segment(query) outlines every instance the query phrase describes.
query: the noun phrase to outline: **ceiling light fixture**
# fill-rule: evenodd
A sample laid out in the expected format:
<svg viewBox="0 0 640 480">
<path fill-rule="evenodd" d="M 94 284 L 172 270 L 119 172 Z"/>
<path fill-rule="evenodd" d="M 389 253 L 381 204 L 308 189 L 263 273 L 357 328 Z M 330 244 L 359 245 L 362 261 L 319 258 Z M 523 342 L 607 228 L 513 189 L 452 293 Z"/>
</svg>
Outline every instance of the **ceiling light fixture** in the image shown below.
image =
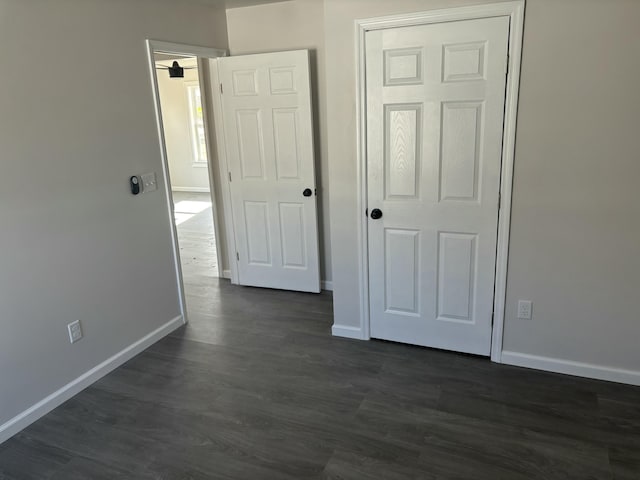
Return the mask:
<svg viewBox="0 0 640 480">
<path fill-rule="evenodd" d="M 162 65 L 156 66 L 156 69 L 163 70 L 168 70 L 170 78 L 184 78 L 184 69 L 194 69 L 198 67 L 181 67 L 177 61 L 173 61 L 172 66 L 168 66 Z"/>
</svg>

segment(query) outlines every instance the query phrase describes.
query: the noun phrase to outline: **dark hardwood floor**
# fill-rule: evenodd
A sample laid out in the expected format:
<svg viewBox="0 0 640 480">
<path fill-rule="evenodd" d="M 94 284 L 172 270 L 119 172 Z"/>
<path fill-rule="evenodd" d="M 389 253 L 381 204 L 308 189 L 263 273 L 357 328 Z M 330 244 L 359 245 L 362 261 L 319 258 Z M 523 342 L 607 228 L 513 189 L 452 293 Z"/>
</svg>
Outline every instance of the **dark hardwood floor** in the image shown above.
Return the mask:
<svg viewBox="0 0 640 480">
<path fill-rule="evenodd" d="M 376 341 L 360 342 L 331 337 L 332 299 L 329 294 L 316 295 L 238 287 L 212 276 L 206 266 L 195 264 L 184 270 L 191 322 L 0 446 L 0 480 L 154 479 L 274 479 L 426 479 L 512 480 L 527 479 L 640 479 L 640 388 L 594 381 L 498 365 L 476 357 Z"/>
</svg>

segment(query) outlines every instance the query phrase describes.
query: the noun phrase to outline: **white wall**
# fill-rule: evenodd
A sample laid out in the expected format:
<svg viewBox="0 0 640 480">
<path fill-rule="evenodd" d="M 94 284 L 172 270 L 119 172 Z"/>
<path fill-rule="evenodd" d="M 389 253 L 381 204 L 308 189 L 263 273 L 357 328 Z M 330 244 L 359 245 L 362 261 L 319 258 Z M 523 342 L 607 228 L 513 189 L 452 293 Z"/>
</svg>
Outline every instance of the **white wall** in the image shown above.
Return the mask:
<svg viewBox="0 0 640 480">
<path fill-rule="evenodd" d="M 227 10 L 229 46 L 232 55 L 302 49 L 311 49 L 311 74 L 315 131 L 316 168 L 319 213 L 319 226 L 321 265 L 321 278 L 331 286 L 332 275 L 331 244 L 331 221 L 329 209 L 329 167 L 327 133 L 324 36 L 324 9 L 322 0 L 297 0 L 286 2 Z"/>
<path fill-rule="evenodd" d="M 209 187 L 209 172 L 205 165 L 194 165 L 194 150 L 190 122 L 190 110 L 187 92 L 187 85 L 199 81 L 196 57 L 187 59 L 178 59 L 181 66 L 186 67 L 197 67 L 184 70 L 184 78 L 170 78 L 167 70 L 157 70 L 158 86 L 161 101 L 162 115 L 172 188 L 180 190 L 193 189 L 197 191 L 207 191 Z M 159 66 L 171 65 L 172 60 L 160 60 L 155 63 Z M 212 152 L 215 156 L 215 148 Z"/>
<path fill-rule="evenodd" d="M 0 325 L 0 426 L 40 400 L 179 315 L 168 209 L 160 180 L 160 191 L 134 197 L 128 191 L 128 176 L 153 171 L 163 177 L 145 42 L 147 38 L 227 48 L 225 12 L 198 3 L 157 0 L 0 0 L 0 56 L 4 66 L 0 91 L 0 226 Z M 86 337 L 74 346 L 68 343 L 66 324 L 80 318 Z"/>
<path fill-rule="evenodd" d="M 638 198 L 638 182 L 640 178 L 640 154 L 638 148 L 640 97 L 638 82 L 640 75 L 640 2 L 633 0 L 562 0 L 532 0 L 527 7 L 514 184 L 511 246 L 504 348 L 510 351 L 640 371 L 640 315 L 634 302 L 640 290 L 640 205 Z M 529 299 L 534 302 L 533 321 L 517 320 L 517 299 Z"/>
<path fill-rule="evenodd" d="M 527 5 L 515 171 L 504 349 L 515 352 L 614 368 L 640 371 L 640 320 L 634 302 L 640 287 L 640 254 L 640 212 L 636 193 L 640 170 L 638 159 L 637 114 L 640 109 L 637 79 L 640 75 L 640 32 L 636 24 L 640 14 L 640 2 L 633 0 L 528 0 Z M 356 168 L 354 19 L 482 2 L 459 0 L 325 0 L 325 33 L 326 43 L 329 164 L 335 324 L 358 328 L 360 313 L 356 287 L 358 283 L 356 225 L 362 213 L 356 210 Z M 516 319 L 517 299 L 528 299 L 534 301 L 534 318 L 530 322 Z"/>
</svg>

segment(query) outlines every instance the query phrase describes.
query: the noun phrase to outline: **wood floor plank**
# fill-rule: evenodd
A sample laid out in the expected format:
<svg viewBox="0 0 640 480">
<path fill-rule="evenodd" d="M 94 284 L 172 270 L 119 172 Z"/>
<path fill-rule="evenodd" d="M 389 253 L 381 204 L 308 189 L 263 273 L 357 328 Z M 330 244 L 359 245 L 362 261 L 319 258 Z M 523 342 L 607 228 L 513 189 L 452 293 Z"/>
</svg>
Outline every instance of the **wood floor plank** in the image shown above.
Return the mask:
<svg viewBox="0 0 640 480">
<path fill-rule="evenodd" d="M 519 480 L 530 479 L 553 480 L 640 480 L 640 388 L 494 364 L 483 358 L 379 341 L 363 342 L 331 337 L 332 295 L 318 295 L 234 286 L 211 272 L 213 237 L 206 230 L 209 220 L 197 215 L 181 225 L 180 234 L 188 260 L 184 271 L 190 324 L 179 329 L 0 446 L 0 480 L 158 479 L 175 480 L 302 480 Z"/>
</svg>

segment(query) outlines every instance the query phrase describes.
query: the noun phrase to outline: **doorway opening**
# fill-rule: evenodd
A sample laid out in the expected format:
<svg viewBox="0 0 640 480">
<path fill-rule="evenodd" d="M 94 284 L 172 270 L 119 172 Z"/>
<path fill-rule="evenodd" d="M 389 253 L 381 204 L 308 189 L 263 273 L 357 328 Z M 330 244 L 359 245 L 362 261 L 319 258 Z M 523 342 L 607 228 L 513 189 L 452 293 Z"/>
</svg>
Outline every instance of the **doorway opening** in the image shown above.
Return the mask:
<svg viewBox="0 0 640 480">
<path fill-rule="evenodd" d="M 182 315 L 185 323 L 197 319 L 198 299 L 204 292 L 218 288 L 221 277 L 229 277 L 229 261 L 226 257 L 226 242 L 224 236 L 224 220 L 216 206 L 221 204 L 221 189 L 219 185 L 217 149 L 210 106 L 211 96 L 207 87 L 209 80 L 208 60 L 227 55 L 225 51 L 156 41 L 148 41 L 148 56 L 155 102 L 158 132 L 163 160 L 163 169 L 174 247 L 175 268 Z"/>
<path fill-rule="evenodd" d="M 212 180 L 211 169 L 214 151 L 208 146 L 204 113 L 201 74 L 197 57 L 181 56 L 156 52 L 154 58 L 162 122 L 164 131 L 173 206 L 173 213 L 178 236 L 180 259 L 184 276 L 189 279 L 195 276 L 220 277 L 222 272 L 222 263 L 220 258 L 213 207 L 215 192 Z"/>
<path fill-rule="evenodd" d="M 320 285 L 310 83 L 308 50 L 229 57 L 224 50 L 148 40 L 148 57 L 151 73 L 167 200 L 171 222 L 177 283 L 184 322 L 191 325 L 176 335 L 205 342 L 220 342 L 230 327 L 227 312 L 237 301 L 243 304 L 242 312 L 249 311 L 243 299 L 246 295 L 267 296 L 271 305 L 292 297 L 286 290 L 320 293 Z M 241 290 L 235 286 L 264 287 L 262 292 Z M 274 321 L 264 314 L 264 322 Z"/>
</svg>

